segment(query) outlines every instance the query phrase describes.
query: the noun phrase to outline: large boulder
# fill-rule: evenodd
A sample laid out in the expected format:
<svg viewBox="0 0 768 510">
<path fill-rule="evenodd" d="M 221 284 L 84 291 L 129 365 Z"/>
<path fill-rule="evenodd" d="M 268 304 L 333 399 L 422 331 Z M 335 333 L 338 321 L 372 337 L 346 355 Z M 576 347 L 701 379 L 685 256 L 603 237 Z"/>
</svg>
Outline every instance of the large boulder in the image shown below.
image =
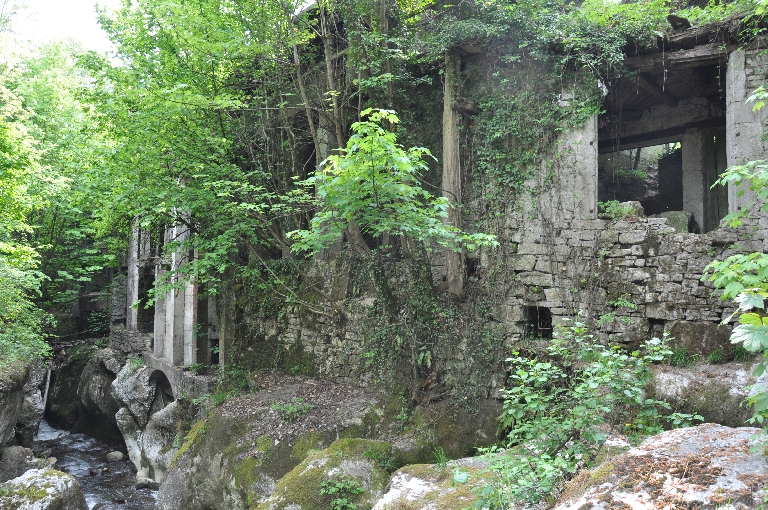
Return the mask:
<svg viewBox="0 0 768 510">
<path fill-rule="evenodd" d="M 121 438 L 115 415 L 121 407 L 112 395 L 112 384 L 121 368 L 121 363 L 116 353 L 110 349 L 102 349 L 95 352 L 85 365 L 78 384 L 79 412 L 79 419 L 73 426 L 72 431 L 81 433 L 100 438 L 117 440 Z"/>
<path fill-rule="evenodd" d="M 716 423 L 732 427 L 744 426 L 752 415 L 752 408 L 744 405 L 744 400 L 749 394 L 750 388 L 758 382 L 752 374 L 752 367 L 750 363 L 738 363 L 732 362 L 720 365 L 700 364 L 690 367 L 675 367 L 667 365 L 657 365 L 653 367 L 653 375 L 646 389 L 649 397 L 667 401 L 675 412 L 690 413 L 697 413 L 703 416 L 705 422 Z"/>
<path fill-rule="evenodd" d="M 47 373 L 47 369 L 42 364 L 38 363 L 30 369 L 30 377 L 24 387 L 24 395 L 22 404 L 15 427 L 15 433 L 17 441 L 20 445 L 29 448 L 32 446 L 33 439 L 37 431 L 44 414 L 44 405 L 40 387 L 43 383 Z"/>
<path fill-rule="evenodd" d="M 730 340 L 731 330 L 730 326 L 722 326 L 716 323 L 679 320 L 673 322 L 667 326 L 666 330 L 671 336 L 670 347 L 677 349 L 683 349 L 689 353 L 699 355 L 702 359 L 706 359 L 708 355 L 717 351 L 721 353 L 728 353 L 732 346 Z"/>
<path fill-rule="evenodd" d="M 4 510 L 89 510 L 81 487 L 75 478 L 68 474 L 49 469 L 33 469 L 14 479 L 0 485 L 0 507 Z"/>
<path fill-rule="evenodd" d="M 15 426 L 24 401 L 24 387 L 29 377 L 29 372 L 27 367 L 16 364 L 12 365 L 4 366 L 0 370 L 0 447 L 6 444 L 15 436 Z"/>
<path fill-rule="evenodd" d="M 130 360 L 118 373 L 112 384 L 112 395 L 119 406 L 127 408 L 135 420 L 139 428 L 145 428 L 148 423 L 151 409 L 155 396 L 157 385 L 151 378 L 153 370 L 145 365 L 136 366 L 135 362 Z"/>
<path fill-rule="evenodd" d="M 158 491 L 158 508 L 164 510 L 228 510 L 249 508 L 270 496 L 281 479 L 308 456 L 310 451 L 325 448 L 338 438 L 365 437 L 381 437 L 383 430 L 400 411 L 400 404 L 393 406 L 383 405 L 382 396 L 374 390 L 301 377 L 294 377 L 273 373 L 262 373 L 254 383 L 262 391 L 233 398 L 209 413 L 206 418 L 195 423 L 185 435 L 183 442 Z M 394 458 L 382 457 L 381 462 L 392 466 Z M 292 405 L 296 412 L 287 413 Z"/>
<path fill-rule="evenodd" d="M 332 500 L 345 498 L 357 508 L 370 508 L 382 495 L 389 479 L 388 473 L 379 466 L 375 459 L 379 458 L 392 457 L 392 448 L 389 443 L 362 439 L 343 439 L 335 442 L 325 450 L 311 452 L 308 457 L 278 482 L 274 492 L 270 497 L 257 506 L 257 510 L 325 510 L 333 507 Z"/>
<path fill-rule="evenodd" d="M 182 400 L 177 400 L 151 415 L 146 426 L 142 428 L 138 424 L 135 418 L 126 407 L 120 409 L 117 414 L 117 421 L 128 451 L 129 458 L 137 470 L 137 479 L 145 480 L 149 485 L 161 482 L 165 473 L 169 468 L 178 450 L 179 442 L 178 431 L 187 429 L 192 417 L 191 407 L 188 401 Z"/>
<path fill-rule="evenodd" d="M 488 460 L 482 457 L 473 457 L 451 461 L 443 465 L 418 464 L 406 466 L 395 472 L 390 479 L 386 492 L 373 506 L 373 510 L 394 510 L 406 508 L 410 510 L 461 510 L 467 508 L 473 508 L 478 494 L 476 489 L 484 483 L 482 471 L 488 468 Z"/>
<path fill-rule="evenodd" d="M 78 391 L 81 377 L 86 366 L 95 352 L 95 347 L 89 344 L 81 344 L 71 348 L 66 354 L 62 363 L 55 371 L 49 391 L 46 413 L 47 421 L 54 427 L 70 430 L 80 417 L 80 402 Z"/>
<path fill-rule="evenodd" d="M 554 510 L 565 510 L 621 508 L 645 509 L 670 508 L 724 509 L 743 510 L 758 508 L 763 502 L 764 489 L 768 488 L 768 461 L 762 449 L 753 453 L 751 436 L 759 432 L 756 428 L 731 428 L 713 424 L 705 424 L 697 427 L 668 431 L 647 439 L 640 446 L 609 460 L 592 470 L 581 474 L 570 483 Z"/>
<path fill-rule="evenodd" d="M 41 468 L 40 459 L 36 459 L 31 449 L 18 446 L 0 447 L 0 483 L 13 479 L 23 474 L 30 469 Z"/>
</svg>

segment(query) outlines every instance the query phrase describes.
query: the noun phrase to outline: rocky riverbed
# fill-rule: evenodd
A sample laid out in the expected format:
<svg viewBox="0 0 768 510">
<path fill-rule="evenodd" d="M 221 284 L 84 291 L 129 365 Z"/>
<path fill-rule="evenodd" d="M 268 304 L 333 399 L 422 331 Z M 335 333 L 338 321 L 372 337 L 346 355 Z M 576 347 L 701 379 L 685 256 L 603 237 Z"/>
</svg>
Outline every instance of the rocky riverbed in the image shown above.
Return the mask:
<svg viewBox="0 0 768 510">
<path fill-rule="evenodd" d="M 57 458 L 56 468 L 74 476 L 82 487 L 89 509 L 96 510 L 149 510 L 155 508 L 156 492 L 148 488 L 136 489 L 135 484 L 135 472 L 131 463 L 127 458 L 123 445 L 95 439 L 81 434 L 72 434 L 52 427 L 43 421 L 34 443 L 34 450 L 38 455 Z M 116 451 L 122 452 L 122 460 L 107 460 L 107 455 Z"/>
</svg>

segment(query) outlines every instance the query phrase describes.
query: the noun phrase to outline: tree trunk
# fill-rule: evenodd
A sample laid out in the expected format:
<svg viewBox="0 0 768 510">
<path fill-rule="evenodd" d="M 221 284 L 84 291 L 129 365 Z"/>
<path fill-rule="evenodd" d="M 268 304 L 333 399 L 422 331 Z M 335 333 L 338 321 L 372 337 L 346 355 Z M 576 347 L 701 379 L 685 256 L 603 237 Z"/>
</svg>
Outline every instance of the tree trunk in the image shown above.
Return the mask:
<svg viewBox="0 0 768 510">
<path fill-rule="evenodd" d="M 445 78 L 443 120 L 443 144 L 442 159 L 443 163 L 442 182 L 443 196 L 447 198 L 451 206 L 448 210 L 448 215 L 445 221 L 450 225 L 457 228 L 461 228 L 461 214 L 460 207 L 462 198 L 459 144 L 458 113 L 453 107 L 455 101 L 458 96 L 458 88 L 460 57 L 451 51 L 445 51 Z M 445 254 L 446 280 L 449 292 L 456 294 L 461 294 L 463 289 L 463 275 L 464 271 L 462 254 L 449 248 Z"/>
<path fill-rule="evenodd" d="M 339 92 L 336 88 L 336 83 L 334 74 L 335 70 L 332 58 L 331 45 L 332 41 L 325 8 L 321 7 L 321 36 L 323 43 L 328 92 L 331 97 L 333 116 L 337 141 L 337 147 L 341 148 L 346 145 L 342 115 L 338 100 L 338 96 Z"/>
<path fill-rule="evenodd" d="M 380 31 L 383 39 L 384 61 L 384 69 L 386 74 L 391 74 L 391 65 L 388 53 L 388 34 L 389 22 L 387 10 L 387 0 L 381 0 L 380 9 Z M 387 105 L 391 107 L 393 99 L 393 82 L 391 77 L 387 83 Z"/>
<path fill-rule="evenodd" d="M 301 63 L 296 39 L 296 35 L 292 17 L 290 10 L 286 10 L 286 19 L 293 48 L 293 57 L 296 76 L 302 100 L 304 104 L 305 112 L 310 130 L 314 145 L 315 151 L 316 166 L 318 167 L 321 161 L 320 156 L 320 150 L 318 136 L 315 126 L 311 109 L 305 87 L 303 76 L 301 69 Z"/>
</svg>

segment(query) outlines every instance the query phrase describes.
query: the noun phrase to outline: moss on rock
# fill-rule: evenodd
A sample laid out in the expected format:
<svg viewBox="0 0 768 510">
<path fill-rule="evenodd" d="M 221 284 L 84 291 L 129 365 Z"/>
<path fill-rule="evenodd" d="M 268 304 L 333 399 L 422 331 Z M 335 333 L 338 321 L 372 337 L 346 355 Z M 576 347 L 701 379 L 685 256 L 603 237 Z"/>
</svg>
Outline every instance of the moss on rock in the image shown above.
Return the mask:
<svg viewBox="0 0 768 510">
<path fill-rule="evenodd" d="M 329 484 L 349 482 L 363 491 L 358 494 L 346 494 L 351 503 L 361 508 L 371 507 L 381 494 L 386 486 L 389 476 L 385 470 L 378 466 L 373 457 L 392 455 L 392 446 L 388 442 L 349 438 L 338 440 L 326 449 L 310 453 L 308 457 L 280 480 L 270 498 L 254 507 L 259 510 L 280 510 L 289 508 L 295 510 L 328 510 L 334 497 L 320 492 Z"/>
</svg>

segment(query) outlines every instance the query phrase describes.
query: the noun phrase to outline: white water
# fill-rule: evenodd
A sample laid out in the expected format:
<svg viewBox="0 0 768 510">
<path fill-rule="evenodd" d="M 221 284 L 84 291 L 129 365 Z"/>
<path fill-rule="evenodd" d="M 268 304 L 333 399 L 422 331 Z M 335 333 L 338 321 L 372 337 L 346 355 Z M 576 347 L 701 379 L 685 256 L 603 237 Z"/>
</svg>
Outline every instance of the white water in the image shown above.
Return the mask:
<svg viewBox="0 0 768 510">
<path fill-rule="evenodd" d="M 51 455 L 57 458 L 56 468 L 76 477 L 83 489 L 89 509 L 100 510 L 150 510 L 155 508 L 156 492 L 148 489 L 138 489 L 134 487 L 135 475 L 132 464 L 127 459 L 121 462 L 106 462 L 106 454 L 115 450 L 125 451 L 124 446 L 111 443 L 80 434 L 74 434 L 51 427 L 46 421 L 42 421 L 35 440 L 34 449 L 38 453 L 48 449 L 52 451 Z M 91 475 L 91 469 L 105 470 L 102 474 Z"/>
</svg>

